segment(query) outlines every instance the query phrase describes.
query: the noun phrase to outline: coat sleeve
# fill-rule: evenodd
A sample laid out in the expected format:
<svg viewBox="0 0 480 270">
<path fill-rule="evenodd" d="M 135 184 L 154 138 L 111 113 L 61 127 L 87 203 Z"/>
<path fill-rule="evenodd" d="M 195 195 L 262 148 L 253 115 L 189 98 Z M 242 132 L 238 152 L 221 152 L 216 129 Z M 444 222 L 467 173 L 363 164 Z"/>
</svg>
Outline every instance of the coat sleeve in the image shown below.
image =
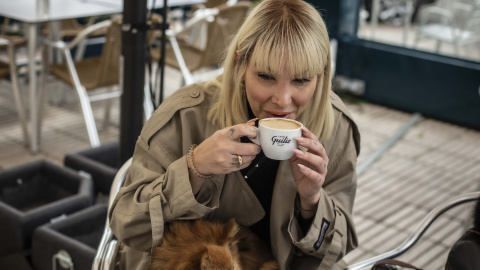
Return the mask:
<svg viewBox="0 0 480 270">
<path fill-rule="evenodd" d="M 297 260 L 305 255 L 313 256 L 322 260 L 322 265 L 329 265 L 324 269 L 331 269 L 332 265 L 346 254 L 357 246 L 357 238 L 352 218 L 352 212 L 357 183 L 357 179 L 355 170 L 359 143 L 354 135 L 358 134 L 355 124 L 349 118 L 342 114 L 337 114 L 336 121 L 336 127 L 333 132 L 331 138 L 325 143 L 330 162 L 328 166 L 328 171 L 326 179 L 321 191 L 321 196 L 316 214 L 308 232 L 304 235 L 299 226 L 297 218 L 299 215 L 299 202 L 297 198 L 294 212 L 289 223 L 289 230 L 290 236 L 295 247 L 296 255 L 300 256 Z"/>
<path fill-rule="evenodd" d="M 206 181 L 196 198 L 193 193 L 190 185 L 186 155 L 191 144 L 201 142 L 203 135 L 200 131 L 194 135 L 184 135 L 192 133 L 190 129 L 203 130 L 197 126 L 199 119 L 194 115 L 199 115 L 198 109 L 181 109 L 170 115 L 172 108 L 167 107 L 156 112 L 145 126 L 136 144 L 131 166 L 124 184 L 117 195 L 109 210 L 110 226 L 115 236 L 122 242 L 130 248 L 142 251 L 147 251 L 160 244 L 163 236 L 164 224 L 176 219 L 193 219 L 200 218 L 219 206 L 219 192 L 212 179 Z M 182 101 L 184 107 L 189 104 Z M 168 121 L 161 123 L 166 117 Z M 198 197 L 203 199 L 197 201 Z"/>
</svg>

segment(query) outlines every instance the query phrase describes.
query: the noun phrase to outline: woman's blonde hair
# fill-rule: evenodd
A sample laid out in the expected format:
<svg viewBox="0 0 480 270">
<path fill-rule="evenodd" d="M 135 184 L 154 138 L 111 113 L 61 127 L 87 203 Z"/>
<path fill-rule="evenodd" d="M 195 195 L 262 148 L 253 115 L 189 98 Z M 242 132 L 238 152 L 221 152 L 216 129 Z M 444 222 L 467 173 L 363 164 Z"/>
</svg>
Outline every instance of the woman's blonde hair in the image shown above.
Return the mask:
<svg viewBox="0 0 480 270">
<path fill-rule="evenodd" d="M 301 122 L 322 140 L 329 136 L 333 128 L 333 111 L 330 98 L 331 82 L 330 74 L 331 70 L 330 50 L 328 33 L 323 20 L 315 8 L 302 0 L 263 0 L 252 10 L 235 36 L 229 46 L 224 64 L 224 74 L 205 86 L 216 85 L 220 90 L 218 101 L 211 108 L 208 115 L 209 119 L 223 128 L 248 121 L 248 114 L 247 101 L 241 86 L 248 63 L 253 60 L 258 69 L 269 70 L 275 73 L 279 73 L 283 67 L 288 66 L 292 77 L 306 78 L 316 76 L 318 78 L 315 92 L 304 111 L 296 119 Z"/>
</svg>

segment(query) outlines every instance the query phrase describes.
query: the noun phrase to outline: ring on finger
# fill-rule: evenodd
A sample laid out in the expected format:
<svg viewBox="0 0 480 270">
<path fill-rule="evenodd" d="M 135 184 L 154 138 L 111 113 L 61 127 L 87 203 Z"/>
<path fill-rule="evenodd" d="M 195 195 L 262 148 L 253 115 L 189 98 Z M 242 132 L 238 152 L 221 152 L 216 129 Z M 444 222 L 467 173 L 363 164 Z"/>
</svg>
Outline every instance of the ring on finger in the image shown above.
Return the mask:
<svg viewBox="0 0 480 270">
<path fill-rule="evenodd" d="M 243 157 L 242 159 L 241 155 L 237 155 L 237 157 L 239 165 L 240 167 L 243 163 Z"/>
</svg>

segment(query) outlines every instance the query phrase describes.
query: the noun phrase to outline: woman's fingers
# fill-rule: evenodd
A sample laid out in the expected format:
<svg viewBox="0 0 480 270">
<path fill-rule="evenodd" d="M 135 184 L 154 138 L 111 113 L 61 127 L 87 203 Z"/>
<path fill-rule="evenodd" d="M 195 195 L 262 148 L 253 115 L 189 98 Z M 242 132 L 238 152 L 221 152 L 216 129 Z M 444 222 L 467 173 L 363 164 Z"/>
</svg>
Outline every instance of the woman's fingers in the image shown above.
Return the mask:
<svg viewBox="0 0 480 270">
<path fill-rule="evenodd" d="M 300 137 L 296 138 L 297 142 L 299 145 L 308 149 L 308 152 L 315 153 L 313 154 L 319 155 L 325 162 L 327 166 L 328 164 L 328 157 L 325 149 L 316 136 L 306 128 L 302 126 L 302 135 L 305 137 Z"/>
<path fill-rule="evenodd" d="M 251 138 L 253 138 L 257 136 L 257 130 L 255 127 L 255 119 L 253 119 L 244 124 L 240 124 L 226 128 L 226 129 L 222 131 L 225 132 L 235 141 L 244 136 Z"/>
<path fill-rule="evenodd" d="M 302 174 L 311 180 L 316 181 L 320 179 L 324 179 L 326 175 L 329 160 L 325 150 L 323 146 L 315 135 L 306 128 L 302 127 L 302 137 L 298 137 L 296 138 L 298 145 L 302 147 L 307 149 L 307 151 L 303 151 L 299 149 L 294 149 L 295 156 L 298 160 L 299 167 Z M 309 170 L 307 174 L 307 169 Z"/>
<path fill-rule="evenodd" d="M 310 167 L 316 171 L 320 173 L 325 173 L 328 165 L 326 161 L 320 156 L 313 153 L 303 151 L 298 149 L 293 150 L 297 158 L 301 159 L 306 164 L 310 164 L 309 168 Z"/>
<path fill-rule="evenodd" d="M 313 170 L 306 166 L 302 164 L 298 164 L 299 167 L 303 174 L 310 179 L 316 181 L 314 182 L 323 183 L 323 178 L 321 174 L 314 170 Z"/>
<path fill-rule="evenodd" d="M 243 155 L 237 155 L 232 157 L 232 161 L 231 164 L 234 169 L 239 170 L 243 169 L 249 166 L 253 160 L 254 160 L 255 156 Z"/>
<path fill-rule="evenodd" d="M 224 174 L 247 167 L 255 157 L 261 150 L 260 146 L 252 143 L 241 143 L 238 139 L 244 136 L 253 137 L 257 136 L 257 130 L 255 127 L 255 118 L 246 123 L 233 126 L 217 131 L 213 135 L 202 142 L 195 150 L 194 161 L 196 166 L 198 165 L 198 170 L 206 174 Z"/>
</svg>

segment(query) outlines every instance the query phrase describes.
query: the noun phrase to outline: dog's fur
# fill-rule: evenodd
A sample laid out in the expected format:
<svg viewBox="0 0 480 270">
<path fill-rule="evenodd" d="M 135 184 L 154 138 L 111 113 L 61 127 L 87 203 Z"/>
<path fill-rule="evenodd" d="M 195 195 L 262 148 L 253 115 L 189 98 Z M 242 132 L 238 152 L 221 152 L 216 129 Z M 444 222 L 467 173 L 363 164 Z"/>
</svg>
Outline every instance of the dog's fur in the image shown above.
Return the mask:
<svg viewBox="0 0 480 270">
<path fill-rule="evenodd" d="M 155 248 L 152 253 L 150 270 L 225 270 L 272 270 L 279 269 L 279 265 L 273 258 L 269 246 L 252 232 L 245 228 L 239 227 L 233 218 L 225 223 L 207 221 L 203 219 L 189 221 L 176 221 L 166 226 L 162 244 L 161 246 Z"/>
</svg>

